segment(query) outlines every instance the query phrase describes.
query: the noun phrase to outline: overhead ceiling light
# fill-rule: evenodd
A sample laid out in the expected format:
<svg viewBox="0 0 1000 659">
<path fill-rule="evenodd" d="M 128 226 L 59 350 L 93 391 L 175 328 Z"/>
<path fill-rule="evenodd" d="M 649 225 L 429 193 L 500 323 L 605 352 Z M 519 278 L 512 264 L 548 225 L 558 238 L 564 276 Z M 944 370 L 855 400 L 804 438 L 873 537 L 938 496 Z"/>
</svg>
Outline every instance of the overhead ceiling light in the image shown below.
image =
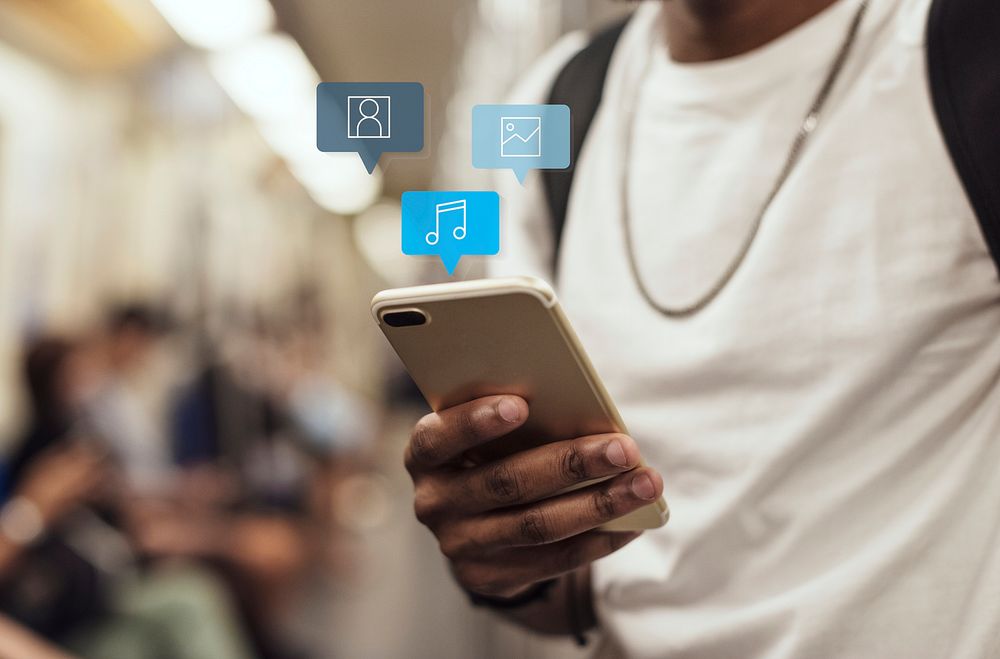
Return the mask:
<svg viewBox="0 0 1000 659">
<path fill-rule="evenodd" d="M 315 103 L 315 91 L 319 81 L 319 76 L 296 41 L 286 34 L 270 34 L 257 37 L 233 50 L 212 54 L 209 64 L 214 76 L 241 110 L 260 122 L 289 120 L 301 115 L 303 109 Z"/>
<path fill-rule="evenodd" d="M 267 121 L 258 123 L 258 128 L 262 136 L 269 146 L 279 155 L 289 161 L 295 161 L 305 154 L 317 151 L 317 115 L 315 103 L 311 103 L 298 109 L 293 115 L 278 121 Z"/>
<path fill-rule="evenodd" d="M 370 176 L 357 154 L 323 153 L 313 150 L 288 163 L 293 174 L 306 189 L 313 200 L 322 207 L 334 213 L 345 215 L 355 215 L 367 209 L 380 198 L 383 183 L 381 171 L 377 169 Z"/>
<path fill-rule="evenodd" d="M 275 23 L 274 12 L 268 0 L 152 0 L 154 5 L 182 39 L 193 46 L 213 50 L 220 50 L 234 46 L 251 37 L 269 31 Z"/>
<path fill-rule="evenodd" d="M 356 215 L 364 211 L 377 201 L 380 196 L 382 190 L 380 175 L 376 173 L 372 178 L 361 186 L 351 186 L 339 185 L 333 182 L 323 187 L 307 187 L 310 198 L 322 208 L 332 213 L 348 216 Z"/>
<path fill-rule="evenodd" d="M 358 156 L 353 153 L 321 153 L 316 146 L 316 118 L 315 105 L 297 114 L 291 121 L 259 123 L 258 127 L 264 139 L 274 151 L 285 159 L 294 175 L 319 205 L 332 212 L 344 215 L 354 215 L 363 211 L 376 201 L 382 191 L 382 180 L 380 168 L 370 176 Z"/>
</svg>

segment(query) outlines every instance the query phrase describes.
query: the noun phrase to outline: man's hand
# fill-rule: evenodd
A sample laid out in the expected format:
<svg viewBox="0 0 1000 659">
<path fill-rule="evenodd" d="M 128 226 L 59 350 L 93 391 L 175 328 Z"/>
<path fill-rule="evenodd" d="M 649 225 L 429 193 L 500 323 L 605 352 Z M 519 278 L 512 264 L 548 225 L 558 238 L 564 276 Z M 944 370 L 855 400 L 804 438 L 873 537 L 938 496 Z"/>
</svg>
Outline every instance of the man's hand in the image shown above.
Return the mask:
<svg viewBox="0 0 1000 659">
<path fill-rule="evenodd" d="M 461 585 L 472 592 L 493 597 L 513 597 L 527 590 L 530 585 L 579 568 L 619 549 L 637 537 L 639 533 L 605 533 L 595 528 L 652 502 L 660 496 L 663 486 L 661 477 L 652 468 L 638 468 L 639 451 L 632 438 L 619 434 L 594 435 L 552 443 L 473 467 L 463 466 L 463 453 L 509 433 L 524 423 L 529 413 L 527 402 L 515 396 L 491 396 L 423 417 L 414 428 L 406 453 L 406 465 L 415 483 L 415 510 L 417 518 L 435 534 Z M 589 480 L 614 475 L 614 479 L 554 497 L 557 492 Z"/>
</svg>

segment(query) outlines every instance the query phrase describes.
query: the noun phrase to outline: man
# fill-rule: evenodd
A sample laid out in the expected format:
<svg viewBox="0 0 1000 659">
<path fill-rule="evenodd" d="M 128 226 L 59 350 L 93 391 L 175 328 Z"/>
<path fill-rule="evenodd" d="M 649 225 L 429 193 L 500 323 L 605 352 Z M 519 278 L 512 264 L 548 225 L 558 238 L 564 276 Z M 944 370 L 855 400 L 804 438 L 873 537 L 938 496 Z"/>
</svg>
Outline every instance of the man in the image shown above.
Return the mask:
<svg viewBox="0 0 1000 659">
<path fill-rule="evenodd" d="M 616 47 L 599 111 L 578 161 L 556 272 L 548 270 L 554 251 L 539 178 L 522 193 L 506 191 L 508 218 L 501 272 L 556 277 L 563 304 L 635 437 L 578 437 L 472 469 L 456 466 L 456 456 L 521 424 L 532 411 L 519 397 L 491 397 L 428 416 L 416 426 L 407 452 L 419 517 L 437 536 L 461 585 L 482 601 L 541 631 L 566 633 L 599 623 L 628 656 L 639 657 L 984 657 L 1000 655 L 1000 440 L 1000 292 L 993 263 L 941 138 L 929 97 L 923 38 L 930 0 L 675 0 L 642 4 Z M 673 513 L 667 526 L 636 538 L 594 531 L 599 524 L 654 499 L 663 488 Z M 551 63 L 516 100 L 543 103 L 562 62 Z M 621 472 L 606 484 L 543 501 L 537 500 L 568 483 Z M 651 468 L 631 472 L 641 453 Z"/>
</svg>

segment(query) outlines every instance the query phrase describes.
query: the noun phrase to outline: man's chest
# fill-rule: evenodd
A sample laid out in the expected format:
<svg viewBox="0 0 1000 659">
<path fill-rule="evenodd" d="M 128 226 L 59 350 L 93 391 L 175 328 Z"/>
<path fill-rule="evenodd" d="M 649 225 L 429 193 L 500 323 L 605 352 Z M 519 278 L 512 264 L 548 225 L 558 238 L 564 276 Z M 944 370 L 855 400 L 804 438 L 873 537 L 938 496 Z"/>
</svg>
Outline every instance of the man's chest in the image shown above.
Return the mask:
<svg viewBox="0 0 1000 659">
<path fill-rule="evenodd" d="M 770 119 L 732 123 L 747 134 L 707 139 L 702 131 L 640 131 L 628 149 L 614 144 L 613 115 L 595 125 L 595 140 L 608 140 L 583 154 L 560 255 L 560 297 L 612 392 L 622 405 L 668 398 L 709 405 L 762 397 L 762 408 L 808 403 L 833 385 L 848 389 L 873 378 L 906 377 L 906 369 L 924 373 L 954 369 L 990 333 L 973 310 L 990 306 L 998 296 L 994 267 L 937 129 L 918 57 L 876 63 L 853 74 L 765 215 L 751 247 L 732 280 L 709 307 L 691 319 L 668 319 L 653 310 L 639 294 L 636 277 L 664 304 L 683 302 L 712 286 L 735 257 L 791 141 L 777 139 L 795 104 L 770 106 Z M 627 173 L 623 186 L 608 185 L 622 166 Z M 631 233 L 636 272 L 629 267 L 627 232 Z M 892 374 L 886 364 L 909 360 Z"/>
</svg>

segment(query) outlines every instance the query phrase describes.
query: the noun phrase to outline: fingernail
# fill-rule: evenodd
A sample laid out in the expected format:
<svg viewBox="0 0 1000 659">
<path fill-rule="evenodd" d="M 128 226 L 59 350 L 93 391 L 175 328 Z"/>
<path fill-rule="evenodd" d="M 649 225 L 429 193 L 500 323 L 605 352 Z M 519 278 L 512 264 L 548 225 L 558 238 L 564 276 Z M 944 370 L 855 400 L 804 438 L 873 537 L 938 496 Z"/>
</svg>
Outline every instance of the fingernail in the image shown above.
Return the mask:
<svg viewBox="0 0 1000 659">
<path fill-rule="evenodd" d="M 498 405 L 498 414 L 506 423 L 514 423 L 520 420 L 521 416 L 521 411 L 520 406 L 515 403 L 511 398 L 502 398 Z"/>
<path fill-rule="evenodd" d="M 623 447 L 619 440 L 613 440 L 608 445 L 606 449 L 606 456 L 609 462 L 618 467 L 629 467 L 629 462 Z"/>
<path fill-rule="evenodd" d="M 647 474 L 643 473 L 636 476 L 632 479 L 631 486 L 633 493 L 639 498 L 645 500 L 652 500 L 655 496 L 655 487 L 653 482 Z"/>
</svg>

